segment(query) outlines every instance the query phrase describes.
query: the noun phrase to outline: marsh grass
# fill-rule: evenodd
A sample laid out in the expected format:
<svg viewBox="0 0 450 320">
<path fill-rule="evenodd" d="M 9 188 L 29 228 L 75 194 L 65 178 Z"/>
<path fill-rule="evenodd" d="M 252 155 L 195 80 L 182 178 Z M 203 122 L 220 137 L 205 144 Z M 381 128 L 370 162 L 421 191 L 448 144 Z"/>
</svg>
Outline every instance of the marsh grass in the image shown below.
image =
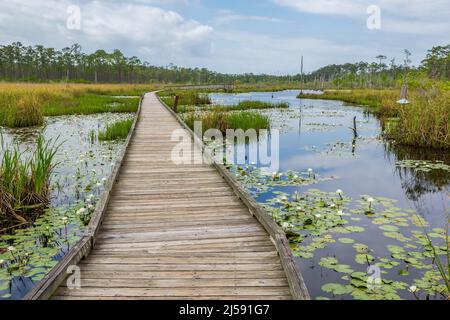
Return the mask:
<svg viewBox="0 0 450 320">
<path fill-rule="evenodd" d="M 396 103 L 400 98 L 400 90 L 379 90 L 357 89 L 355 90 L 327 90 L 322 94 L 310 94 L 300 93 L 297 98 L 304 99 L 336 100 L 351 104 L 367 106 L 375 113 L 380 115 L 393 117 L 398 115 L 401 106 Z"/>
<path fill-rule="evenodd" d="M 417 98 L 414 102 L 400 110 L 398 119 L 394 120 L 386 131 L 386 135 L 400 144 L 425 147 L 450 149 L 450 94 L 448 91 L 443 93 L 439 92 L 429 93 Z"/>
<path fill-rule="evenodd" d="M 183 105 L 178 107 L 178 113 L 184 113 L 198 111 L 207 111 L 226 112 L 230 111 L 251 110 L 276 109 L 285 109 L 289 108 L 289 104 L 284 102 L 274 103 L 265 102 L 261 101 L 253 101 L 247 100 L 249 101 L 242 101 L 235 105 L 216 105 L 212 106 L 204 105 L 200 106 L 188 105 Z M 164 101 L 166 104 L 167 106 L 167 101 Z"/>
<path fill-rule="evenodd" d="M 270 129 L 270 121 L 269 117 L 253 111 L 230 112 L 210 111 L 212 112 L 194 113 L 190 113 L 185 116 L 184 119 L 187 125 L 193 130 L 195 121 L 201 121 L 203 133 L 210 129 L 217 129 L 226 134 L 226 129 L 241 129 L 245 131 L 252 129 L 258 130 L 265 129 Z"/>
<path fill-rule="evenodd" d="M 311 94 L 301 94 L 298 98 L 313 99 L 338 100 L 348 103 L 367 106 L 379 117 L 385 125 L 385 136 L 390 139 L 395 140 L 398 144 L 411 146 L 450 149 L 450 91 L 437 88 L 430 88 L 426 91 L 422 90 L 411 91 L 409 95 L 410 104 L 406 105 L 401 105 L 395 102 L 399 99 L 399 90 L 367 90 L 369 89 L 325 91 L 323 95 Z"/>
<path fill-rule="evenodd" d="M 179 96 L 178 104 L 179 106 L 186 105 L 198 106 L 201 105 L 207 105 L 211 104 L 211 100 L 207 94 L 194 90 L 177 90 L 179 91 L 171 90 L 167 91 L 163 91 L 158 93 L 158 94 L 167 106 L 173 107 L 175 100 L 175 96 Z"/>
<path fill-rule="evenodd" d="M 54 167 L 53 159 L 59 147 L 55 141 L 50 140 L 45 142 L 43 136 L 38 137 L 35 150 L 20 151 L 18 145 L 6 146 L 2 137 L 2 147 L 3 153 L 0 168 L 0 221 L 2 226 L 9 226 L 15 223 L 28 223 L 33 221 L 39 214 L 43 212 L 49 202 L 50 179 L 50 175 Z"/>
<path fill-rule="evenodd" d="M 43 111 L 45 116 L 79 115 L 87 115 L 106 112 L 119 113 L 132 113 L 137 112 L 139 102 L 139 98 L 132 98 L 122 99 L 109 96 L 97 95 L 89 93 L 90 94 L 82 94 L 69 101 L 53 101 L 44 106 Z"/>
<path fill-rule="evenodd" d="M 109 125 L 107 125 L 106 129 L 98 133 L 98 139 L 101 141 L 109 141 L 113 140 L 126 139 L 134 121 L 133 119 L 129 119 L 127 120 L 119 121 Z"/>
<path fill-rule="evenodd" d="M 83 115 L 108 112 L 137 112 L 139 100 L 138 96 L 142 93 L 154 89 L 150 86 L 116 85 L 83 85 L 43 84 L 28 84 L 0 83 L 0 126 L 4 126 L 12 128 L 36 126 L 44 124 L 44 116 Z M 112 96 L 136 96 L 136 98 L 122 99 Z"/>
</svg>

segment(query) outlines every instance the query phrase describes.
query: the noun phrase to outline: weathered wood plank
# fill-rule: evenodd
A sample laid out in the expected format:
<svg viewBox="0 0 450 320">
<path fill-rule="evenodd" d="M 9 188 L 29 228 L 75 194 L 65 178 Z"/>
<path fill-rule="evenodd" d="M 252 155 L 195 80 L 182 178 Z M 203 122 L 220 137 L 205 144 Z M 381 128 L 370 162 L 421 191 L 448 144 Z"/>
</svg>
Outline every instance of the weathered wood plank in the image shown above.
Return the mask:
<svg viewBox="0 0 450 320">
<path fill-rule="evenodd" d="M 123 288 L 105 287 L 88 289 L 72 290 L 62 287 L 61 286 L 55 294 L 61 296 L 71 296 L 112 297 L 110 298 L 121 297 L 133 297 L 137 296 L 144 297 L 169 297 L 176 298 L 182 296 L 187 296 L 192 298 L 204 296 L 219 297 L 226 295 L 230 296 L 249 295 L 259 296 L 260 299 L 269 298 L 274 295 L 289 295 L 289 289 L 287 285 L 282 287 L 242 287 L 198 288 Z"/>
<path fill-rule="evenodd" d="M 179 121 L 159 101 L 152 92 L 141 103 L 139 120 L 135 122 L 135 130 L 127 145 L 127 152 L 115 174 L 107 194 L 101 200 L 101 214 L 96 214 L 86 235 L 87 243 L 82 259 L 70 260 L 81 268 L 82 289 L 70 290 L 62 281 L 65 275 L 61 272 L 58 279 L 45 289 L 45 294 L 34 298 L 47 298 L 54 292 L 53 299 L 208 299 L 278 299 L 303 298 L 292 292 L 298 289 L 292 282 L 293 277 L 285 275 L 292 271 L 278 235 L 282 234 L 270 218 L 261 216 L 254 210 L 255 203 L 244 199 L 247 195 L 236 192 L 232 179 L 226 176 L 217 165 L 176 165 L 171 160 L 171 151 L 178 141 L 171 141 L 172 131 L 181 128 Z M 185 137 L 192 139 L 192 134 L 186 130 Z M 198 151 L 202 146 L 195 146 Z"/>
</svg>

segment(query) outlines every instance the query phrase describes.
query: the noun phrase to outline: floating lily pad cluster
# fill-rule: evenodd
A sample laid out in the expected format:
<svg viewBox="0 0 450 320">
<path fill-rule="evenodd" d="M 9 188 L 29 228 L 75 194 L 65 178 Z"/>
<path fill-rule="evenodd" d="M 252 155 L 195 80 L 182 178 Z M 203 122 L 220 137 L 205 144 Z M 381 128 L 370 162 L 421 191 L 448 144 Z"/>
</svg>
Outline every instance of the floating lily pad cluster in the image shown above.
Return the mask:
<svg viewBox="0 0 450 320">
<path fill-rule="evenodd" d="M 441 259 L 444 264 L 449 262 L 446 259 L 448 252 L 446 230 L 439 228 L 424 231 L 428 224 L 425 219 L 412 210 L 404 210 L 395 206 L 396 201 L 388 198 L 364 195 L 356 200 L 343 196 L 341 189 L 334 193 L 329 193 L 313 189 L 302 194 L 296 193 L 289 195 L 278 191 L 277 196 L 267 201 L 266 207 L 275 219 L 285 230 L 289 238 L 295 256 L 306 259 L 313 259 L 317 251 L 336 244 L 354 247 L 354 260 L 341 262 L 335 257 L 321 257 L 319 265 L 342 275 L 342 283 L 325 284 L 322 290 L 336 298 L 340 296 L 358 299 L 398 299 L 409 294 L 416 298 L 445 298 L 450 295 L 442 277 L 437 270 L 435 259 Z M 357 241 L 357 234 L 364 233 L 366 228 L 360 223 L 363 219 L 376 228 L 391 244 L 386 246 L 385 251 L 375 251 L 368 245 Z M 380 280 L 376 286 L 372 286 L 366 268 L 377 267 L 380 273 Z M 392 274 L 405 278 L 405 281 L 391 280 Z M 410 274 L 420 275 L 411 279 Z"/>
<path fill-rule="evenodd" d="M 294 171 L 278 172 L 268 172 L 259 168 L 255 165 L 238 166 L 229 164 L 227 166 L 235 175 L 238 181 L 248 189 L 251 193 L 255 195 L 272 190 L 277 187 L 287 187 L 304 186 L 316 184 L 320 182 L 331 180 L 337 177 L 322 177 L 314 172 L 311 168 L 303 172 Z"/>
<path fill-rule="evenodd" d="M 448 165 L 441 161 L 429 161 L 405 160 L 401 160 L 403 161 L 398 161 L 396 162 L 396 166 L 402 168 L 409 168 L 414 170 L 417 172 L 429 172 L 433 170 L 440 170 L 448 172 L 450 172 L 450 165 Z"/>
<path fill-rule="evenodd" d="M 74 245 L 78 242 L 85 229 L 84 217 L 80 213 L 85 204 L 80 204 L 74 207 L 61 206 L 57 208 L 48 209 L 45 214 L 38 218 L 32 227 L 18 230 L 10 235 L 2 235 L 0 243 L 0 260 L 1 264 L 0 273 L 0 297 L 5 299 L 11 297 L 11 282 L 13 279 L 30 278 L 33 282 L 40 281 L 57 263 L 60 258 Z M 86 215 L 92 214 L 93 210 L 85 208 Z M 91 202 L 96 201 L 92 198 Z"/>
<path fill-rule="evenodd" d="M 47 119 L 47 125 L 42 133 L 46 139 L 58 137 L 62 143 L 56 156 L 56 166 L 51 178 L 51 207 L 29 227 L 15 230 L 11 233 L 0 235 L 0 299 L 17 298 L 27 292 L 17 292 L 14 283 L 27 283 L 27 287 L 31 287 L 33 283 L 41 280 L 57 263 L 71 247 L 79 241 L 86 227 L 89 223 L 97 201 L 104 188 L 123 145 L 124 141 L 104 142 L 93 141 L 89 137 L 89 132 L 103 127 L 108 123 L 130 118 L 132 114 L 98 114 L 100 115 L 82 116 L 52 117 Z M 5 138 L 20 142 L 24 146 L 32 144 L 35 137 L 33 129 L 24 130 L 11 130 L 6 133 Z"/>
</svg>

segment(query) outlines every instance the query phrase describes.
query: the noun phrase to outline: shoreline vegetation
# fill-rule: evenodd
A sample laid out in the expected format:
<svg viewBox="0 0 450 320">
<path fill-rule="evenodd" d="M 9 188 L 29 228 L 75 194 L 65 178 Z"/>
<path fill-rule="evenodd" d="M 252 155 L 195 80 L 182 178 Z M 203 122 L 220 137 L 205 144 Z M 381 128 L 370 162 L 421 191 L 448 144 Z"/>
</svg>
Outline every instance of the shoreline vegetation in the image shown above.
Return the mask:
<svg viewBox="0 0 450 320">
<path fill-rule="evenodd" d="M 84 115 L 109 112 L 116 113 L 133 113 L 137 111 L 140 95 L 146 92 L 157 89 L 157 87 L 149 85 L 113 85 L 107 84 L 97 85 L 69 84 L 34 84 L 0 83 L 0 126 L 12 128 L 19 128 L 43 125 L 45 116 Z"/>
<path fill-rule="evenodd" d="M 299 94 L 298 98 L 303 99 L 336 100 L 355 105 L 368 106 L 368 110 L 378 116 L 383 124 L 385 137 L 403 145 L 441 149 L 450 149 L 450 91 L 445 88 L 440 88 L 436 86 L 427 90 L 421 89 L 412 90 L 409 95 L 410 104 L 404 105 L 397 103 L 400 93 L 400 89 L 380 89 L 326 90 L 321 94 Z"/>
<path fill-rule="evenodd" d="M 195 121 L 201 121 L 203 133 L 210 129 L 217 129 L 223 133 L 228 129 L 241 129 L 245 131 L 252 129 L 257 130 L 270 129 L 270 118 L 258 112 L 257 110 L 276 108 L 289 108 L 288 103 L 270 103 L 259 101 L 241 101 L 235 106 L 212 105 L 212 102 L 207 94 L 203 91 L 189 90 L 184 92 L 176 91 L 166 91 L 158 92 L 158 95 L 168 108 L 173 108 L 176 100 L 175 96 L 178 96 L 178 103 L 176 112 L 181 115 L 186 124 L 193 130 Z"/>
<path fill-rule="evenodd" d="M 49 197 L 50 193 L 50 176 L 55 165 L 54 160 L 58 147 L 55 141 L 44 141 L 43 137 L 39 136 L 36 142 L 36 146 L 34 150 L 21 151 L 19 145 L 7 146 L 2 140 L 2 156 L 0 166 L 0 224 L 1 228 L 8 227 L 19 224 L 30 224 L 45 210 L 50 201 Z"/>
<path fill-rule="evenodd" d="M 121 121 L 120 121 L 110 124 L 107 125 L 106 128 L 98 133 L 98 137 L 99 141 L 109 141 L 122 139 L 126 139 L 129 133 L 134 121 L 134 119 L 129 119 Z"/>
</svg>

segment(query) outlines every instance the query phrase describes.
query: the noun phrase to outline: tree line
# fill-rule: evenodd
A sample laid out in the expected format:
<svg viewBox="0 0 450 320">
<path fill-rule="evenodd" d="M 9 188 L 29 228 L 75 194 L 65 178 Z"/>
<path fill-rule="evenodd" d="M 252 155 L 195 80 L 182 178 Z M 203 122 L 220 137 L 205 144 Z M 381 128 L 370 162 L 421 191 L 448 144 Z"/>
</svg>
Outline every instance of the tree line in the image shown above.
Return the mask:
<svg viewBox="0 0 450 320">
<path fill-rule="evenodd" d="M 395 58 L 389 59 L 384 55 L 377 55 L 374 62 L 366 62 L 362 61 L 356 63 L 334 64 L 323 67 L 305 76 L 307 81 L 318 84 L 325 83 L 331 83 L 336 86 L 341 87 L 356 87 L 363 88 L 386 87 L 393 87 L 403 82 L 407 82 L 409 77 L 416 78 L 414 77 L 425 76 L 433 80 L 450 81 L 450 45 L 445 46 L 436 46 L 429 50 L 424 60 L 417 67 L 411 66 L 411 52 L 407 50 L 404 51 L 405 57 L 401 63 L 397 63 Z"/>
<path fill-rule="evenodd" d="M 11 81 L 61 81 L 99 83 L 177 83 L 204 84 L 269 83 L 274 84 L 297 83 L 305 82 L 318 87 L 325 84 L 332 84 L 339 87 L 388 87 L 396 85 L 412 72 L 422 72 L 432 79 L 449 81 L 450 77 L 450 45 L 432 47 L 419 67 L 412 67 L 410 59 L 411 53 L 405 49 L 405 58 L 401 63 L 397 63 L 395 59 L 389 59 L 384 55 L 377 55 L 374 62 L 364 62 L 328 65 L 306 75 L 278 76 L 263 74 L 225 74 L 212 71 L 205 68 L 183 68 L 172 65 L 166 67 L 152 66 L 149 62 L 140 60 L 137 56 L 126 57 L 119 49 L 109 53 L 104 50 L 98 50 L 93 53 L 89 54 L 83 52 L 81 46 L 77 44 L 58 50 L 40 45 L 32 46 L 25 46 L 18 41 L 11 44 L 0 46 L 0 79 Z"/>
<path fill-rule="evenodd" d="M 40 45 L 32 46 L 25 46 L 19 42 L 0 46 L 0 79 L 12 81 L 61 81 L 103 83 L 146 83 L 150 82 L 161 83 L 221 84 L 230 84 L 238 82 L 247 83 L 269 82 L 276 83 L 287 81 L 288 77 L 281 77 L 269 75 L 241 74 L 224 74 L 208 70 L 204 68 L 183 68 L 172 65 L 166 67 L 152 66 L 148 61 L 142 61 L 136 56 L 126 57 L 119 49 L 109 53 L 104 50 L 98 50 L 91 54 L 83 53 L 80 45 L 76 44 L 61 50 L 57 50 Z"/>
</svg>

